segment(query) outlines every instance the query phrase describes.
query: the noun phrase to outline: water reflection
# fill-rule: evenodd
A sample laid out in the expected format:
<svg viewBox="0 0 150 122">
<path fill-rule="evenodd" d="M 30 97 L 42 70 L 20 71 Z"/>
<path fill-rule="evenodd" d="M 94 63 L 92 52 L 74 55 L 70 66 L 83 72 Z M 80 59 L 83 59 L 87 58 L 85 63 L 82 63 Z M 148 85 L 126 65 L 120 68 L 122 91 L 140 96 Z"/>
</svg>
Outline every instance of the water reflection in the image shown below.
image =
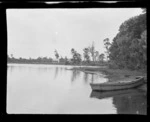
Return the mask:
<svg viewBox="0 0 150 122">
<path fill-rule="evenodd" d="M 55 71 L 54 80 L 58 75 L 58 70 L 59 70 L 57 66 L 55 69 Z"/>
<path fill-rule="evenodd" d="M 80 78 L 80 73 L 82 73 L 78 70 L 72 70 L 72 75 L 71 80 L 72 82 L 75 81 L 79 76 Z"/>
<path fill-rule="evenodd" d="M 147 114 L 146 110 L 147 112 L 147 102 L 146 102 L 147 100 L 146 95 L 145 95 L 141 92 L 137 92 L 131 95 L 127 94 L 129 95 L 123 96 L 119 96 L 113 97 L 113 103 L 117 109 L 117 113 L 120 114 L 140 114 L 145 115 Z"/>
<path fill-rule="evenodd" d="M 140 92 L 128 91 L 113 92 L 101 93 L 92 91 L 91 93 L 91 89 L 89 83 L 92 82 L 105 82 L 108 80 L 104 76 L 97 74 L 91 74 L 76 70 L 67 70 L 71 66 L 53 65 L 32 65 L 15 64 L 11 65 L 8 65 L 7 78 L 7 109 L 9 113 L 61 113 L 59 114 L 66 113 L 76 113 L 103 114 L 112 113 L 117 114 L 127 113 L 146 114 L 146 95 Z M 90 92 L 92 97 L 97 98 L 92 100 L 89 96 Z M 104 99 L 108 97 L 110 99 Z"/>
<path fill-rule="evenodd" d="M 89 74 L 85 73 L 84 74 L 84 82 L 87 83 L 88 83 L 89 78 Z"/>
<path fill-rule="evenodd" d="M 94 81 L 94 77 L 92 73 L 92 77 L 91 80 L 93 84 Z"/>
<path fill-rule="evenodd" d="M 98 79 L 101 77 L 99 75 L 92 73 L 88 73 L 77 70 L 72 70 L 72 75 L 71 80 L 72 82 L 78 79 L 79 78 L 83 77 L 83 80 L 85 84 L 89 83 L 90 82 L 97 82 L 102 79 Z"/>
<path fill-rule="evenodd" d="M 90 74 L 91 76 L 91 81 L 92 83 L 97 81 L 98 79 L 98 75 L 94 74 Z"/>
<path fill-rule="evenodd" d="M 15 66 L 7 66 L 7 70 L 9 70 L 12 74 L 13 69 L 14 71 Z"/>
<path fill-rule="evenodd" d="M 7 71 L 8 69 L 11 73 L 17 71 L 17 70 L 21 71 L 25 69 L 25 67 L 13 65 L 8 65 L 7 67 Z M 29 68 L 29 70 L 30 70 L 30 69 Z"/>
<path fill-rule="evenodd" d="M 61 66 L 60 71 L 63 71 L 64 68 L 63 69 Z"/>
<path fill-rule="evenodd" d="M 84 73 L 84 79 L 83 79 L 85 83 L 92 82 L 92 83 L 96 83 L 105 82 L 109 80 L 103 76 L 97 74 L 91 73 Z"/>
<path fill-rule="evenodd" d="M 117 110 L 117 114 L 140 114 L 145 115 L 147 114 L 146 110 L 147 112 L 147 103 L 146 92 L 142 91 L 143 90 L 129 89 L 131 90 L 126 90 L 112 91 L 102 92 L 96 91 L 92 91 L 90 97 L 93 98 L 104 99 L 113 97 L 112 98 L 112 102 L 114 106 Z"/>
<path fill-rule="evenodd" d="M 47 72 L 47 67 L 38 67 L 38 71 L 41 73 L 43 73 Z M 30 66 L 30 68 L 31 68 L 31 67 Z"/>
</svg>

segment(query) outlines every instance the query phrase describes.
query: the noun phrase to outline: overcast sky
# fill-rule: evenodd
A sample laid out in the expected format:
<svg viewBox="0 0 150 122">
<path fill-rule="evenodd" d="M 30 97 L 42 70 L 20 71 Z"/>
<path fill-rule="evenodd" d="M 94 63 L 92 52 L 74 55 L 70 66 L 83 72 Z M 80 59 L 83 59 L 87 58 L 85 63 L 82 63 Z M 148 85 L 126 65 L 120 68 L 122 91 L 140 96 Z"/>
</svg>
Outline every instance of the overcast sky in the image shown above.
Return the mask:
<svg viewBox="0 0 150 122">
<path fill-rule="evenodd" d="M 40 56 L 45 58 L 45 56 L 55 58 L 54 52 L 55 48 L 61 56 L 64 57 L 66 56 L 70 58 L 71 56 L 71 47 L 81 54 L 83 54 L 83 48 L 87 47 L 92 44 L 92 41 L 94 41 L 96 50 L 100 52 L 100 53 L 104 53 L 105 49 L 104 50 L 103 40 L 108 37 L 111 41 L 115 37 L 118 31 L 120 25 L 126 20 L 134 16 L 138 15 L 142 13 L 142 9 L 138 8 L 102 8 L 104 9 L 96 8 L 86 9 L 7 9 L 7 18 L 8 40 L 8 55 L 13 54 L 17 58 L 22 57 L 27 58 L 31 57 L 32 58 L 36 58 Z"/>
</svg>

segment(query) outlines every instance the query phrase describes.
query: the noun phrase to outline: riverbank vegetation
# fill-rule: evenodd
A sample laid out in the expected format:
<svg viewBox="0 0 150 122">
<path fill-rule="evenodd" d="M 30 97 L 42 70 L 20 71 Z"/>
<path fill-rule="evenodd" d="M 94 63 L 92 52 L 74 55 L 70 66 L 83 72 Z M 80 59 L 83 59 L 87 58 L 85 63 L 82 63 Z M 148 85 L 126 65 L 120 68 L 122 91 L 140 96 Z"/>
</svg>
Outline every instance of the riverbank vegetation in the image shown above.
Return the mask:
<svg viewBox="0 0 150 122">
<path fill-rule="evenodd" d="M 109 38 L 104 39 L 104 43 L 106 50 L 107 68 L 88 68 L 86 67 L 76 68 L 73 69 L 77 70 L 92 72 L 104 72 L 102 73 L 107 74 L 108 77 L 110 77 L 111 81 L 114 81 L 126 78 L 129 78 L 137 76 L 145 76 L 145 77 L 147 81 L 147 36 L 146 17 L 146 9 L 143 9 L 143 13 L 137 16 L 131 18 L 122 23 L 119 28 L 119 31 L 111 42 L 110 42 Z M 86 48 L 86 53 L 84 54 L 87 54 L 87 50 Z M 88 60 L 88 56 L 85 55 L 87 58 Z M 92 51 L 93 47 L 91 50 Z"/>
<path fill-rule="evenodd" d="M 122 23 L 119 29 L 119 33 L 116 35 L 111 44 L 111 45 L 108 50 L 109 52 L 109 58 L 111 63 L 113 63 L 113 65 L 117 66 L 120 68 L 126 68 L 135 70 L 142 69 L 146 69 L 147 65 L 147 35 L 146 18 L 146 14 L 144 11 L 144 13 L 138 16 L 133 17 L 126 21 Z"/>
</svg>

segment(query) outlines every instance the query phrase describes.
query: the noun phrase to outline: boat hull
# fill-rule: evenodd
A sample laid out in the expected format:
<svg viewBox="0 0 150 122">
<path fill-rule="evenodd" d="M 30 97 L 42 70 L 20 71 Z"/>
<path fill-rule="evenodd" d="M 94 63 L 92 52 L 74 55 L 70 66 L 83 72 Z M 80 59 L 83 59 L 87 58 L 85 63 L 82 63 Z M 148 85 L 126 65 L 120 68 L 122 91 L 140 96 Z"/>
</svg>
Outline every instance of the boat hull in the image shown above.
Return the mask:
<svg viewBox="0 0 150 122">
<path fill-rule="evenodd" d="M 143 84 L 144 82 L 144 78 L 143 77 L 138 79 L 137 79 L 134 81 L 129 82 L 125 83 L 126 82 L 122 83 L 118 82 L 120 83 L 110 83 L 96 84 L 91 83 L 90 85 L 92 89 L 92 90 L 105 91 L 115 90 L 128 89 L 137 87 Z"/>
</svg>

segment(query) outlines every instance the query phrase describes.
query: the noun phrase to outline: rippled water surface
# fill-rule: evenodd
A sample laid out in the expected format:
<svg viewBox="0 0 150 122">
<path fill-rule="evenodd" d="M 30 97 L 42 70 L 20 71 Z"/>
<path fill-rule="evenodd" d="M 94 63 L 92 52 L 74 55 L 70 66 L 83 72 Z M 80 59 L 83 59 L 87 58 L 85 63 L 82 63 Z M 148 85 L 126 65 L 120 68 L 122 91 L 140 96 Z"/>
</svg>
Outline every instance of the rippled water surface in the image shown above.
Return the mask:
<svg viewBox="0 0 150 122">
<path fill-rule="evenodd" d="M 103 93 L 97 92 L 92 91 L 89 82 L 105 82 L 109 80 L 101 75 L 88 74 L 80 71 L 66 70 L 72 68 L 71 66 L 55 65 L 42 65 L 20 64 L 8 64 L 7 67 L 7 113 L 32 114 L 74 114 L 143 114 L 147 114 L 147 100 L 146 93 L 142 91 L 136 90 L 129 90 L 114 92 L 107 92 Z"/>
</svg>

